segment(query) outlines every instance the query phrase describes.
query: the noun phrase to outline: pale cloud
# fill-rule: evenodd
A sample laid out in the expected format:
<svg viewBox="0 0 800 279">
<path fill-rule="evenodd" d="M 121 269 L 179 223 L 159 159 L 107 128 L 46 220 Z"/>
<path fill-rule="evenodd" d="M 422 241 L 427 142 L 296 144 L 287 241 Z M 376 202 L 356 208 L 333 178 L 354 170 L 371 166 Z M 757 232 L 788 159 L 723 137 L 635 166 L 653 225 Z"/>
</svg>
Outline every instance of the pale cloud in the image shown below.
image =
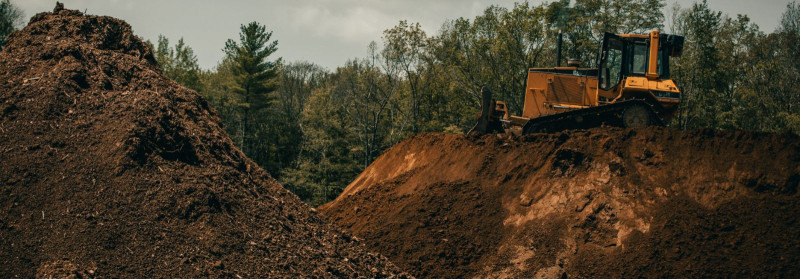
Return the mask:
<svg viewBox="0 0 800 279">
<path fill-rule="evenodd" d="M 338 39 L 348 41 L 365 41 L 374 40 L 376 35 L 380 34 L 386 26 L 390 26 L 394 23 L 391 16 L 371 7 L 355 6 L 338 9 L 333 8 L 308 5 L 302 7 L 293 9 L 293 29 L 309 31 L 317 37 L 328 38 L 332 37 Z"/>
</svg>

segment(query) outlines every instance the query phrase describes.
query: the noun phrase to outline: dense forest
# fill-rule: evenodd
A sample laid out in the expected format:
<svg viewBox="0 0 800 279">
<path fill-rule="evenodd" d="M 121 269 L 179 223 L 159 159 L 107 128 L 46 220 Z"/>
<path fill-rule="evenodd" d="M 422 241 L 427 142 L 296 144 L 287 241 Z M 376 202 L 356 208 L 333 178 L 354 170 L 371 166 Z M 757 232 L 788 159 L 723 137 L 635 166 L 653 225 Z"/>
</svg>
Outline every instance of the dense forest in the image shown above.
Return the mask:
<svg viewBox="0 0 800 279">
<path fill-rule="evenodd" d="M 349 182 L 387 148 L 410 135 L 423 132 L 461 133 L 471 128 L 480 107 L 480 88 L 485 85 L 494 91 L 498 100 L 506 100 L 513 114 L 520 114 L 527 70 L 531 67 L 550 67 L 555 65 L 556 36 L 560 31 L 564 36 L 564 58 L 580 59 L 585 67 L 594 67 L 598 46 L 604 33 L 646 33 L 653 29 L 686 37 L 683 56 L 671 60 L 672 76 L 683 92 L 679 113 L 668 125 L 676 129 L 715 128 L 800 133 L 800 73 L 800 7 L 793 2 L 787 6 L 775 31 L 767 34 L 744 15 L 731 16 L 710 9 L 705 1 L 687 7 L 667 6 L 664 0 L 563 0 L 542 4 L 518 3 L 510 8 L 490 6 L 474 19 L 462 18 L 447 20 L 436 34 L 426 34 L 418 23 L 402 21 L 384 32 L 380 41 L 365 46 L 365 57 L 355 58 L 330 71 L 308 61 L 285 61 L 272 55 L 280 46 L 267 27 L 257 22 L 243 24 L 237 39 L 228 39 L 223 50 L 226 58 L 211 70 L 201 69 L 191 47 L 179 39 L 173 45 L 168 38 L 160 37 L 152 45 L 163 72 L 179 83 L 198 92 L 216 109 L 231 137 L 246 154 L 310 205 L 319 205 L 336 197 Z M 7 0 L 0 2 L 0 49 L 6 35 L 20 24 L 21 13 Z"/>
</svg>

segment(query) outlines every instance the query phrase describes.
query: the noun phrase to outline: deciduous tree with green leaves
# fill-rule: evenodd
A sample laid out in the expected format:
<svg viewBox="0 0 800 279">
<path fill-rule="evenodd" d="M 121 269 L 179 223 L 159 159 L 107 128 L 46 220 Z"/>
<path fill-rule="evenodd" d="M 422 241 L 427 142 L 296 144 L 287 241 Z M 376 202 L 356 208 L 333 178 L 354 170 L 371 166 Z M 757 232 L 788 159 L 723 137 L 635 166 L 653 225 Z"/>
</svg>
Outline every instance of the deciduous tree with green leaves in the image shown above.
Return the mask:
<svg viewBox="0 0 800 279">
<path fill-rule="evenodd" d="M 201 86 L 200 79 L 200 69 L 195 55 L 192 48 L 184 43 L 183 38 L 179 39 L 175 46 L 171 47 L 167 38 L 163 35 L 159 35 L 158 40 L 158 44 L 155 48 L 155 57 L 165 75 L 166 75 L 180 84 L 188 88 L 199 91 Z"/>
</svg>

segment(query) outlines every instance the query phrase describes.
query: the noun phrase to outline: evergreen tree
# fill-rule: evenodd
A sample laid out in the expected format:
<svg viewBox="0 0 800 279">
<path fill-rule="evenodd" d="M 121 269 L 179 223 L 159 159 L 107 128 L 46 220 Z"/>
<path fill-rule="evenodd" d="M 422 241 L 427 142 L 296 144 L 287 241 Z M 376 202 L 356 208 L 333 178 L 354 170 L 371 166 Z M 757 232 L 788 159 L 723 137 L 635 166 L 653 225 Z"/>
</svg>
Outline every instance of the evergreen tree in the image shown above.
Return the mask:
<svg viewBox="0 0 800 279">
<path fill-rule="evenodd" d="M 277 66 L 281 60 L 269 61 L 268 57 L 277 50 L 278 40 L 270 42 L 272 32 L 266 32 L 264 26 L 256 22 L 240 26 L 239 42 L 230 39 L 226 42 L 224 50 L 231 62 L 233 76 L 237 86 L 234 91 L 241 96 L 242 122 L 240 131 L 242 135 L 240 145 L 246 155 L 250 151 L 253 140 L 253 118 L 254 114 L 268 107 L 274 98 L 271 93 L 276 89 Z"/>
</svg>

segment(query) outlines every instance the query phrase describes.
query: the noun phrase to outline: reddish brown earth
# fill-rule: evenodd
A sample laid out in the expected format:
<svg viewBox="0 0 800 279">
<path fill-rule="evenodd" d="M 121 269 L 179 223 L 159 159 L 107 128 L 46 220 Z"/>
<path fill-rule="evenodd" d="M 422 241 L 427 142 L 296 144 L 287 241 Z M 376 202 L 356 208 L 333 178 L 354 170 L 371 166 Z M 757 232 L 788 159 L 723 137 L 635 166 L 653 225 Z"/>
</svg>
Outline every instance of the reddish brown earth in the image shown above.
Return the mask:
<svg viewBox="0 0 800 279">
<path fill-rule="evenodd" d="M 702 278 L 714 277 L 771 278 L 800 278 L 800 200 L 797 190 L 800 179 L 800 141 L 796 135 L 727 131 L 701 130 L 685 132 L 659 128 L 628 130 L 612 128 L 597 128 L 593 130 L 531 135 L 521 138 L 493 135 L 476 138 L 462 135 L 426 134 L 411 137 L 388 150 L 351 183 L 338 199 L 319 208 L 322 212 L 398 265 L 419 277 L 544 278 Z"/>
<path fill-rule="evenodd" d="M 128 23 L 109 17 L 86 16 L 77 11 L 56 9 L 54 13 L 37 14 L 22 31 L 13 33 L 0 55 L 0 248 L 0 278 L 102 277 L 119 278 L 229 277 L 242 278 L 279 277 L 394 277 L 401 272 L 384 257 L 368 252 L 363 245 L 333 225 L 289 192 L 235 148 L 221 126 L 219 117 L 197 93 L 180 86 L 161 74 L 149 47 L 133 34 Z"/>
</svg>

